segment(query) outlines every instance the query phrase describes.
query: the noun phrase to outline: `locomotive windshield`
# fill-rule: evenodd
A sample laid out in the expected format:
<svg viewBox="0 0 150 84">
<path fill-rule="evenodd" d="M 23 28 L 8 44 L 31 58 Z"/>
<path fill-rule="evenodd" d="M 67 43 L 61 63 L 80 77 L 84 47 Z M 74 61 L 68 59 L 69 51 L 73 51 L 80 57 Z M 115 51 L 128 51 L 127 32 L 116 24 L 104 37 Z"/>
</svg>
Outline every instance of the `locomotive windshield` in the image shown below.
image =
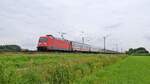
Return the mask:
<svg viewBox="0 0 150 84">
<path fill-rule="evenodd" d="M 47 38 L 41 37 L 39 40 L 39 42 L 47 42 L 49 40 Z"/>
</svg>

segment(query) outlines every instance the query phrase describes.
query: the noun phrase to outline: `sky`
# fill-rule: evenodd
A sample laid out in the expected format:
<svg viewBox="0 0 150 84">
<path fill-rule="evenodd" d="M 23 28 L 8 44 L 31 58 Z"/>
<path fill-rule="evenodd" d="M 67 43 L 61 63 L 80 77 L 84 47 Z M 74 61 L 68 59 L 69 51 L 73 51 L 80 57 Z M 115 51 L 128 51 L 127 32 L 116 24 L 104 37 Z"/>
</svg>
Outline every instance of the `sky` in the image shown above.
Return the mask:
<svg viewBox="0 0 150 84">
<path fill-rule="evenodd" d="M 67 34 L 64 35 L 65 39 L 81 42 L 81 38 L 85 36 L 85 43 L 103 48 L 103 37 L 107 35 L 106 43 L 107 49 L 117 50 L 126 50 L 129 48 L 145 47 L 150 50 L 150 13 L 150 0 L 0 0 L 0 45 L 11 44 L 18 44 L 23 48 L 32 49 L 36 49 L 39 37 L 47 34 L 51 34 L 57 37 L 61 37 L 60 36 L 59 32 L 63 32 Z"/>
</svg>

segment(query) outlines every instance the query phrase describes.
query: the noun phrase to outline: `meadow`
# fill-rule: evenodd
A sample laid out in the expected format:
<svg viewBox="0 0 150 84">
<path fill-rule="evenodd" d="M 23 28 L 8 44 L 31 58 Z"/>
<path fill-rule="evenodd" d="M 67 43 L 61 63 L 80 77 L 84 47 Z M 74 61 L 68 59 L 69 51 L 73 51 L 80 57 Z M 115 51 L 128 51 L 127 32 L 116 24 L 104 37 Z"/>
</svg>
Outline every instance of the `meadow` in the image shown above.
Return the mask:
<svg viewBox="0 0 150 84">
<path fill-rule="evenodd" d="M 89 76 L 87 76 L 81 81 L 76 82 L 76 84 L 150 84 L 150 57 L 148 56 L 130 56 L 128 57 L 122 61 L 119 62 L 104 68 Z"/>
<path fill-rule="evenodd" d="M 95 54 L 67 53 L 0 53 L 0 84 L 69 84 L 82 83 L 82 81 L 86 80 L 86 77 L 90 76 L 95 73 L 107 66 L 118 62 L 126 58 L 126 55 L 113 55 L 107 54 L 109 55 L 101 54 Z"/>
</svg>

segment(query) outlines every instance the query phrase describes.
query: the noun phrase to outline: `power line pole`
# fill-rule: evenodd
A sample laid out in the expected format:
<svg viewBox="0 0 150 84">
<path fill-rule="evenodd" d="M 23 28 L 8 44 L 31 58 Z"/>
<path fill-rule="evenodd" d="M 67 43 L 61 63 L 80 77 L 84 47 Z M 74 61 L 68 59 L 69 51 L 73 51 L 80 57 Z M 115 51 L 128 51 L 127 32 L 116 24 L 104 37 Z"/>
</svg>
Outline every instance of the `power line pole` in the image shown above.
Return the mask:
<svg viewBox="0 0 150 84">
<path fill-rule="evenodd" d="M 120 52 L 118 50 L 118 44 L 116 44 L 116 52 Z"/>
<path fill-rule="evenodd" d="M 104 54 L 106 51 L 106 46 L 107 48 L 106 43 L 106 39 L 111 35 L 107 35 L 103 37 L 104 41 Z"/>
<path fill-rule="evenodd" d="M 121 48 L 121 53 L 123 53 L 123 48 Z"/>
<path fill-rule="evenodd" d="M 84 32 L 83 31 L 81 32 L 82 36 L 82 43 L 84 44 L 85 43 Z"/>
<path fill-rule="evenodd" d="M 106 37 L 104 35 L 104 53 L 106 50 Z"/>
<path fill-rule="evenodd" d="M 83 36 L 82 39 L 82 43 L 84 44 L 85 43 L 84 40 L 85 40 Z"/>
</svg>

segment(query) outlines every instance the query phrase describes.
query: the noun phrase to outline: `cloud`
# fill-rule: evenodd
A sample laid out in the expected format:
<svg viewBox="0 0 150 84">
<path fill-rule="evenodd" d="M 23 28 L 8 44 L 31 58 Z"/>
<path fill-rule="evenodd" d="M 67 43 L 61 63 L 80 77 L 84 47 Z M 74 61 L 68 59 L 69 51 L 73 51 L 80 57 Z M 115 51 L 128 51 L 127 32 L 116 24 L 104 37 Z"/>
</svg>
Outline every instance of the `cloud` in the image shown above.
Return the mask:
<svg viewBox="0 0 150 84">
<path fill-rule="evenodd" d="M 143 38 L 148 41 L 150 41 L 150 35 L 144 35 Z"/>
<path fill-rule="evenodd" d="M 123 23 L 115 23 L 117 24 L 113 24 L 105 27 L 107 29 L 115 29 L 121 26 Z"/>
<path fill-rule="evenodd" d="M 5 29 L 2 28 L 0 28 L 0 32 L 1 32 Z"/>
<path fill-rule="evenodd" d="M 58 37 L 60 37 L 61 36 L 57 33 L 59 32 L 63 32 L 67 33 L 65 37 L 66 39 L 73 40 L 81 42 L 81 31 L 84 31 L 86 39 L 90 39 L 88 43 L 92 45 L 99 46 L 103 46 L 103 41 L 102 37 L 107 34 L 111 33 L 111 37 L 108 39 L 107 44 L 109 49 L 112 49 L 117 42 L 121 41 L 121 42 L 123 49 L 127 49 L 131 47 L 143 46 L 150 49 L 148 46 L 149 46 L 149 42 L 145 40 L 143 40 L 143 34 L 147 34 L 148 37 L 149 33 L 150 11 L 149 13 L 150 4 L 149 6 L 150 1 L 148 0 L 93 0 L 39 0 L 5 0 L 1 0 L 0 3 L 0 38 L 4 40 L 4 42 L 1 41 L 0 43 L 3 44 L 6 42 L 12 44 L 19 44 L 24 48 L 36 49 L 36 47 L 38 40 L 39 36 L 47 34 L 52 34 Z M 136 41 L 138 40 L 139 42 Z"/>
</svg>

